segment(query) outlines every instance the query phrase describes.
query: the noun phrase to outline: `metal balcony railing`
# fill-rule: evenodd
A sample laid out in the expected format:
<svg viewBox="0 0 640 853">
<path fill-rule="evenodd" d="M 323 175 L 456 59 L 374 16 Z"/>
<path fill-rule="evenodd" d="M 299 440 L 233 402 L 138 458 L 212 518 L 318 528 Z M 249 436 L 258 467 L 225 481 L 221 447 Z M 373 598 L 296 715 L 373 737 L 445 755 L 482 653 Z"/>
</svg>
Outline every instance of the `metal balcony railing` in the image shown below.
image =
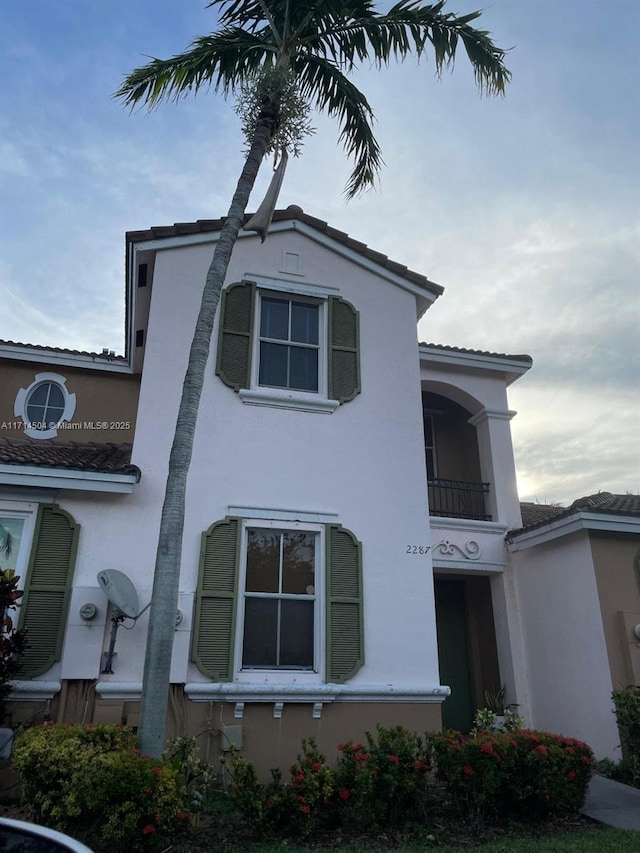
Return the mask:
<svg viewBox="0 0 640 853">
<path fill-rule="evenodd" d="M 428 479 L 429 514 L 432 516 L 490 521 L 492 516 L 486 513 L 485 495 L 489 493 L 489 483 L 477 483 L 439 478 Z"/>
</svg>

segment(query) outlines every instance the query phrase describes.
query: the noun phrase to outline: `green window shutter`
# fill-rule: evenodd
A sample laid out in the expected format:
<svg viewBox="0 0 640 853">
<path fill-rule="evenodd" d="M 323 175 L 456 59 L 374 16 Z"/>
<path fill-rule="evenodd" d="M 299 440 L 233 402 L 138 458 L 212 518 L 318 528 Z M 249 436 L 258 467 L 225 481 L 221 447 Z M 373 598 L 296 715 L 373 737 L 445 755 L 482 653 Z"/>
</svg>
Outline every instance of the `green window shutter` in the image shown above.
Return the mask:
<svg viewBox="0 0 640 853">
<path fill-rule="evenodd" d="M 27 630 L 27 648 L 22 658 L 22 676 L 35 677 L 47 672 L 54 663 L 60 659 L 65 628 L 80 526 L 74 520 L 71 515 L 55 506 L 41 506 L 38 515 L 20 615 L 20 627 Z"/>
<path fill-rule="evenodd" d="M 239 518 L 228 518 L 213 524 L 202 536 L 201 551 L 192 645 L 192 659 L 202 673 L 215 681 L 226 682 L 233 680 L 233 653 L 234 649 L 237 602 L 238 566 L 240 547 L 241 524 Z"/>
<path fill-rule="evenodd" d="M 350 531 L 338 525 L 328 525 L 327 530 L 327 650 L 326 677 L 328 682 L 339 683 L 346 681 L 358 671 L 364 662 L 362 569 L 361 544 Z"/>
<path fill-rule="evenodd" d="M 359 321 L 359 314 L 350 303 L 338 297 L 329 297 L 329 397 L 342 403 L 352 400 L 360 393 Z"/>
<path fill-rule="evenodd" d="M 253 342 L 253 323 L 255 300 L 255 283 L 237 283 L 231 285 L 222 292 L 220 308 L 221 313 L 218 339 L 216 373 L 224 383 L 237 391 L 250 386 L 251 357 Z"/>
</svg>

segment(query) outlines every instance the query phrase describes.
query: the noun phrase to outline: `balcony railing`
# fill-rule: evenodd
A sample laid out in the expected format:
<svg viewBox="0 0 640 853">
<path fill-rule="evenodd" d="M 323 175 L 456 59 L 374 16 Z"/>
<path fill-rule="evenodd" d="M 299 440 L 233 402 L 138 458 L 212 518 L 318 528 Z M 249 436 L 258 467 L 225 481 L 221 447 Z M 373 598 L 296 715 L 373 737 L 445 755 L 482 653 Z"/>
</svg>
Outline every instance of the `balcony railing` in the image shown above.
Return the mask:
<svg viewBox="0 0 640 853">
<path fill-rule="evenodd" d="M 477 483 L 439 478 L 428 479 L 429 514 L 432 516 L 490 521 L 492 516 L 486 513 L 485 496 L 489 491 L 489 483 Z"/>
</svg>

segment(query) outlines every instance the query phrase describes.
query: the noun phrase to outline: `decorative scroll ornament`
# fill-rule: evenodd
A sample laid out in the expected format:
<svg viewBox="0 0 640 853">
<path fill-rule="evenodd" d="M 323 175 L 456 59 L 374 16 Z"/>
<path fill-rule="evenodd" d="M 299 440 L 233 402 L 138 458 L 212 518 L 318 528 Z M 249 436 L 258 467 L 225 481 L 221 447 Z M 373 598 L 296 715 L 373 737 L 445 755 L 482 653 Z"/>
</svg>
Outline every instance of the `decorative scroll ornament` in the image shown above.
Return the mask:
<svg viewBox="0 0 640 853">
<path fill-rule="evenodd" d="M 443 556 L 456 557 L 460 556 L 464 559 L 474 561 L 480 559 L 481 555 L 481 549 L 479 543 L 474 540 L 468 540 L 462 547 L 448 540 L 444 539 L 434 546 L 433 553 L 436 554 L 438 553 Z"/>
</svg>

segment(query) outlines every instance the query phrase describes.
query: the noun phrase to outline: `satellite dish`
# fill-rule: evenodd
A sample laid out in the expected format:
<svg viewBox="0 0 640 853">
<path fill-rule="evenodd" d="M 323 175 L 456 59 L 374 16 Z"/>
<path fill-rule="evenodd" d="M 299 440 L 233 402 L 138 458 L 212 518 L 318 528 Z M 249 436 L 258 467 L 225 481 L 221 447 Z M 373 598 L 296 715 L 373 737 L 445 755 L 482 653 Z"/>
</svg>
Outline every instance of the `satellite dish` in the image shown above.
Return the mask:
<svg viewBox="0 0 640 853">
<path fill-rule="evenodd" d="M 115 609 L 128 618 L 136 619 L 140 615 L 138 598 L 136 590 L 131 580 L 123 573 L 117 570 L 103 570 L 98 573 L 97 578 L 99 584 Z"/>
</svg>

